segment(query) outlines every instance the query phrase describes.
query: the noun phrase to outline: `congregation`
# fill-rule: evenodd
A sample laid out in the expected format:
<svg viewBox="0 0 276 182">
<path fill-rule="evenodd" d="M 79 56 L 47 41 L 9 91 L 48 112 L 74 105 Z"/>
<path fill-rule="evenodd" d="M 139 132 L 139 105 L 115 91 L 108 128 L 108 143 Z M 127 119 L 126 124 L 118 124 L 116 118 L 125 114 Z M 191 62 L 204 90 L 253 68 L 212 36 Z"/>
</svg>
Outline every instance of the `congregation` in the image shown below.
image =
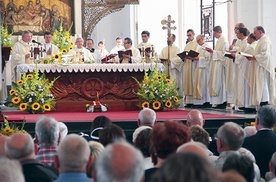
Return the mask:
<svg viewBox="0 0 276 182">
<path fill-rule="evenodd" d="M 0 136 L 0 169 L 1 181 L 9 182 L 14 181 L 22 182 L 49 181 L 61 182 L 80 181 L 97 181 L 101 182 L 112 181 L 154 181 L 158 182 L 173 181 L 206 181 L 210 182 L 217 181 L 221 182 L 232 181 L 247 182 L 276 181 L 275 167 L 276 151 L 276 137 L 271 128 L 276 124 L 276 106 L 267 105 L 259 108 L 255 121 L 255 133 L 249 133 L 239 125 L 233 122 L 227 122 L 220 127 L 214 137 L 210 137 L 204 127 L 205 122 L 201 112 L 195 108 L 188 113 L 186 122 L 168 120 L 163 122 L 157 122 L 158 119 L 154 110 L 147 108 L 142 109 L 139 113 L 137 123 L 137 128 L 133 133 L 132 141 L 127 141 L 124 131 L 104 115 L 96 117 L 91 124 L 91 133 L 89 138 L 72 133 L 68 134 L 67 126 L 51 117 L 42 116 L 38 119 L 35 126 L 35 134 L 34 139 L 29 133 L 16 133 L 8 137 Z M 209 144 L 215 141 L 215 148 Z"/>
</svg>

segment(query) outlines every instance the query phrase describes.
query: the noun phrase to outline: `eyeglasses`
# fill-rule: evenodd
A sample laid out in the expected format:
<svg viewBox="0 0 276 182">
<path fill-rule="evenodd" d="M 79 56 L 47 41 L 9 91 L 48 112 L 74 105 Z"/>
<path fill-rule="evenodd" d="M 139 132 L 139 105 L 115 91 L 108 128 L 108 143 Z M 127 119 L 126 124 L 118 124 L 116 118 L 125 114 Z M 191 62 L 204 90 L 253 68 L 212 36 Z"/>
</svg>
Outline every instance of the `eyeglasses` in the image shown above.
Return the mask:
<svg viewBox="0 0 276 182">
<path fill-rule="evenodd" d="M 192 34 L 187 34 L 188 37 L 192 36 Z"/>
</svg>

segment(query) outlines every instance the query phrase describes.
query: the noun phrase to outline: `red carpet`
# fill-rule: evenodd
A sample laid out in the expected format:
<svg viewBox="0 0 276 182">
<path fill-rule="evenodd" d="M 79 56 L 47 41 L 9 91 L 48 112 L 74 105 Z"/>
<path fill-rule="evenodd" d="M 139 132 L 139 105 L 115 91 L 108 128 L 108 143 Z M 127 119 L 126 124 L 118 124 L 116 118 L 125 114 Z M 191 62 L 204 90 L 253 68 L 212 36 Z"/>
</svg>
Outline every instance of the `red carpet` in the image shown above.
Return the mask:
<svg viewBox="0 0 276 182">
<path fill-rule="evenodd" d="M 54 117 L 56 120 L 66 122 L 89 122 L 93 121 L 94 118 L 100 115 L 104 115 L 108 117 L 113 121 L 135 121 L 137 120 L 139 111 L 120 111 L 114 112 L 116 111 L 110 112 L 112 111 L 102 112 L 89 113 L 85 112 L 48 112 L 41 114 L 29 114 L 25 112 L 17 111 L 2 111 L 2 114 L 6 116 L 7 117 L 9 121 L 21 121 L 25 118 L 26 121 L 31 123 L 36 121 L 38 117 L 43 115 L 48 116 Z M 174 110 L 172 111 L 165 111 L 157 112 L 157 121 L 161 121 L 170 119 L 177 120 L 185 120 L 187 115 L 189 111 L 185 110 Z M 215 119 L 230 118 L 228 119 L 235 118 L 243 118 L 241 117 L 224 114 L 215 114 L 203 113 L 203 117 L 206 119 Z"/>
</svg>

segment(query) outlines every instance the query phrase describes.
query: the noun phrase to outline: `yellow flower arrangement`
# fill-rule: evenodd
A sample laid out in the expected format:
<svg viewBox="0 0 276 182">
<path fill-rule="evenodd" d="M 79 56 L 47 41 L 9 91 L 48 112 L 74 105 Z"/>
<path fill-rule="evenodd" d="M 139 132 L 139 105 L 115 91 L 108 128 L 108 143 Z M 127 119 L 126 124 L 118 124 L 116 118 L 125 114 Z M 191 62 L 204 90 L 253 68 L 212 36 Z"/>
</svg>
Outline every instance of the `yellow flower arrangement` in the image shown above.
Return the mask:
<svg viewBox="0 0 276 182">
<path fill-rule="evenodd" d="M 24 120 L 21 127 L 19 129 L 19 125 L 18 127 L 15 123 L 11 123 L 11 125 L 8 120 L 7 121 L 6 117 L 4 117 L 4 121 L 1 126 L 0 131 L 0 136 L 9 136 L 15 133 L 27 133 L 24 129 L 25 123 L 26 121 Z"/>
<path fill-rule="evenodd" d="M 5 26 L 1 26 L 1 46 L 8 47 L 12 47 L 13 45 L 13 43 L 11 39 L 12 33 L 10 34 L 8 31 L 7 27 Z"/>
<path fill-rule="evenodd" d="M 27 111 L 34 114 L 37 113 L 42 113 L 46 111 L 50 111 L 54 109 L 55 101 L 55 99 L 50 90 L 56 80 L 56 79 L 50 82 L 49 81 L 45 76 L 45 74 L 41 74 L 40 76 L 38 70 L 36 70 L 32 73 L 26 74 L 23 74 L 22 79 L 20 80 L 16 83 L 12 83 L 12 87 L 10 91 L 9 90 L 9 94 L 11 97 L 11 105 L 18 108 L 19 110 L 23 111 Z"/>
<path fill-rule="evenodd" d="M 70 30 L 72 26 L 72 24 L 68 31 L 64 30 L 63 31 L 62 23 L 57 31 L 57 29 L 56 29 L 53 34 L 52 39 L 53 44 L 54 44 L 58 47 L 60 52 L 64 54 L 68 52 L 68 51 L 74 47 L 74 43 L 71 41 L 71 37 Z"/>
<path fill-rule="evenodd" d="M 137 83 L 138 83 L 139 87 L 139 89 L 136 94 L 140 100 L 140 105 L 138 105 L 142 108 L 151 108 L 155 110 L 162 110 L 165 108 L 169 109 L 176 108 L 179 106 L 179 102 L 180 96 L 178 96 L 178 90 L 179 89 L 175 88 L 174 84 L 170 79 L 166 78 L 166 74 L 163 72 L 158 71 L 158 67 L 155 67 L 153 71 L 149 73 L 145 72 L 143 80 L 141 82 L 134 78 Z"/>
</svg>

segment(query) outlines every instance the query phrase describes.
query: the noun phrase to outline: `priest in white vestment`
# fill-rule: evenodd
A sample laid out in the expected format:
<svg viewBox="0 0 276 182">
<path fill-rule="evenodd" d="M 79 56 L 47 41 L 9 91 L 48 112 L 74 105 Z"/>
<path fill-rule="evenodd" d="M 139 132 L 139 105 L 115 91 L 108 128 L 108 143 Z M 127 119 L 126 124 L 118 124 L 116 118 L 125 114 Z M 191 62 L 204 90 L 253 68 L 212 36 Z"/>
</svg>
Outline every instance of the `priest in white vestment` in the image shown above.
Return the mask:
<svg viewBox="0 0 276 182">
<path fill-rule="evenodd" d="M 251 72 L 251 78 L 250 84 L 252 85 L 251 90 L 250 105 L 259 106 L 270 104 L 274 105 L 276 104 L 275 89 L 276 84 L 275 79 L 275 72 L 274 68 L 276 67 L 275 61 L 272 57 L 272 45 L 269 37 L 265 35 L 265 31 L 262 26 L 258 26 L 254 28 L 254 35 L 258 41 L 253 54 L 253 57 L 247 57 L 247 59 L 252 61 L 251 69 L 250 74 Z"/>
<path fill-rule="evenodd" d="M 32 54 L 31 53 L 31 47 L 32 33 L 29 31 L 24 31 L 22 34 L 22 38 L 20 41 L 16 42 L 13 48 L 11 55 L 11 80 L 12 82 L 16 82 L 21 79 L 21 74 L 16 72 L 16 69 L 17 65 L 21 64 L 25 64 L 27 60 L 31 58 Z"/>
<path fill-rule="evenodd" d="M 183 62 L 177 54 L 180 53 L 180 48 L 174 44 L 176 37 L 173 33 L 168 39 L 170 39 L 168 41 L 169 45 L 163 48 L 159 56 L 159 57 L 161 60 L 165 60 L 167 61 L 163 62 L 165 69 L 166 72 L 169 72 L 169 76 L 172 81 L 173 81 L 176 88 L 179 88 L 178 93 L 181 96 L 183 96 L 182 81 L 182 72 Z M 180 105 L 181 108 L 182 106 L 183 108 L 184 104 L 181 100 Z"/>
<path fill-rule="evenodd" d="M 184 107 L 190 107 L 192 106 L 194 102 L 193 89 L 194 89 L 193 82 L 193 78 L 196 64 L 191 57 L 185 57 L 182 74 L 183 90 L 185 98 L 185 102 L 186 106 Z M 199 45 L 197 43 L 195 38 L 195 34 L 193 30 L 192 29 L 188 29 L 187 32 L 187 36 L 189 41 L 186 46 L 184 50 L 184 51 L 188 51 L 192 50 L 195 51 L 197 50 Z"/>
<path fill-rule="evenodd" d="M 241 52 L 245 52 L 246 49 L 248 45 L 247 40 L 247 35 L 248 33 L 247 28 L 239 28 L 237 31 L 237 37 L 240 41 L 240 45 L 236 51 L 238 51 L 236 53 L 232 53 L 232 55 L 235 59 L 235 62 L 233 72 L 234 80 L 233 84 L 236 86 L 232 87 L 233 89 L 233 94 L 232 96 L 233 102 L 236 106 L 241 107 L 245 107 L 245 90 L 246 82 L 245 80 L 243 71 L 247 71 L 245 70 L 241 70 L 242 67 L 248 67 L 243 64 L 248 64 L 248 62 L 245 57 L 239 54 Z"/>
<path fill-rule="evenodd" d="M 59 48 L 55 45 L 51 43 L 52 39 L 52 36 L 50 32 L 45 32 L 44 35 L 45 43 L 43 44 L 44 54 L 43 52 L 43 57 L 48 57 L 59 52 Z"/>
<path fill-rule="evenodd" d="M 211 57 L 211 54 L 207 51 L 204 48 L 209 46 L 205 43 L 205 37 L 202 35 L 197 35 L 196 40 L 199 45 L 197 50 L 195 51 L 199 52 L 199 56 L 193 59 L 196 61 L 196 65 L 195 72 L 193 80 L 194 90 L 194 104 L 195 106 L 200 105 L 200 107 L 211 107 L 210 102 L 210 96 L 208 88 L 209 74 L 209 69 Z"/>
<path fill-rule="evenodd" d="M 212 59 L 210 65 L 210 78 L 208 84 L 209 91 L 211 99 L 211 104 L 217 104 L 216 108 L 223 109 L 227 108 L 226 107 L 227 98 L 226 87 L 228 83 L 229 85 L 229 80 L 227 83 L 227 70 L 232 63 L 230 65 L 229 63 L 229 59 L 224 56 L 225 55 L 225 51 L 228 50 L 229 44 L 227 40 L 222 34 L 222 30 L 220 26 L 217 26 L 213 28 L 214 33 L 214 37 L 218 39 L 215 46 L 215 49 L 213 50 L 210 48 L 206 48 L 206 50 L 212 53 Z"/>
<path fill-rule="evenodd" d="M 250 80 L 252 79 L 251 74 L 251 61 L 247 60 L 245 56 L 244 59 L 247 61 L 243 61 L 242 64 L 239 65 L 240 71 L 245 81 L 244 84 L 244 103 L 245 111 L 248 112 L 254 113 L 256 111 L 256 107 L 252 105 L 250 105 L 250 96 L 251 96 L 250 92 L 250 88 L 252 88 L 251 82 Z M 256 41 L 256 37 L 255 37 L 252 32 L 248 37 L 247 40 L 248 45 L 244 51 L 244 52 L 248 54 L 253 55 L 255 48 L 258 42 Z M 242 103 L 242 99 L 240 97 L 240 99 Z"/>
<path fill-rule="evenodd" d="M 131 50 L 132 54 L 133 55 L 126 54 L 122 54 L 123 57 L 119 59 L 120 63 L 141 63 L 141 59 L 139 50 L 133 46 L 132 45 L 132 39 L 128 37 L 124 39 L 124 48 L 126 48 L 121 51 L 124 51 Z M 114 58 L 117 59 L 119 58 Z"/>
<path fill-rule="evenodd" d="M 71 50 L 66 54 L 72 56 L 77 57 L 78 61 L 94 60 L 96 63 L 99 62 L 99 59 L 95 58 L 94 57 L 92 53 L 87 49 L 84 46 L 83 48 L 84 42 L 83 38 L 79 37 L 75 39 L 75 45 L 76 45 L 74 49 Z"/>
<path fill-rule="evenodd" d="M 137 45 L 138 50 L 139 49 L 142 59 L 144 59 L 146 63 L 148 63 L 152 62 L 151 57 L 152 59 L 155 55 L 156 50 L 154 45 L 153 44 L 149 42 L 150 34 L 151 33 L 145 30 L 144 31 L 143 30 L 141 34 L 142 40 L 142 42 Z"/>
</svg>

